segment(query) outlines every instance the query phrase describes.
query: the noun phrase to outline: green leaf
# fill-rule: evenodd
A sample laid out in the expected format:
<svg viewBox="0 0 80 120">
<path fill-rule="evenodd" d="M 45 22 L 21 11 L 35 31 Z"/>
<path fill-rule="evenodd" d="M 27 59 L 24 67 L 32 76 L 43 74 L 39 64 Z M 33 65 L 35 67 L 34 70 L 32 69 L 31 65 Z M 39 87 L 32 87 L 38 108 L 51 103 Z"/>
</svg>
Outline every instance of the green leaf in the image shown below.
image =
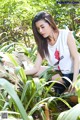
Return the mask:
<svg viewBox="0 0 80 120">
<path fill-rule="evenodd" d="M 8 56 L 14 65 L 15 66 L 17 66 L 15 70 L 17 70 L 15 72 L 19 73 L 21 77 L 25 84 L 27 80 L 27 78 L 23 68 L 20 66 L 19 65 L 16 61 L 12 55 L 12 54 L 7 53 Z"/>
<path fill-rule="evenodd" d="M 15 65 L 13 66 L 19 66 L 19 65 L 14 58 L 12 54 L 7 53 L 6 55 L 10 58 L 11 62 Z"/>
<path fill-rule="evenodd" d="M 58 116 L 57 120 L 77 120 L 80 115 L 80 104 L 75 105 L 74 107 L 67 111 L 63 112 Z"/>
<path fill-rule="evenodd" d="M 25 110 L 18 96 L 17 95 L 17 94 L 14 89 L 12 84 L 7 81 L 6 79 L 0 78 L 0 84 L 10 95 L 16 104 L 16 105 L 18 108 L 21 115 L 23 119 L 24 120 L 29 120 L 29 119 Z"/>
</svg>

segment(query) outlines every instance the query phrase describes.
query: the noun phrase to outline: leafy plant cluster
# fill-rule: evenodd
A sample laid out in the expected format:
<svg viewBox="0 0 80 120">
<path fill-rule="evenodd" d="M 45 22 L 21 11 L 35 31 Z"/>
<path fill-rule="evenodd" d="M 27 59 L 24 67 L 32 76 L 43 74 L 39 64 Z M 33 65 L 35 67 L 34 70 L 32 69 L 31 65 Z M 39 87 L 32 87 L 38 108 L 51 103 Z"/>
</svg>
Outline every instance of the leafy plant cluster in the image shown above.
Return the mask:
<svg viewBox="0 0 80 120">
<path fill-rule="evenodd" d="M 56 95 L 53 88 L 54 84 L 59 80 L 59 78 L 54 81 L 50 81 L 51 77 L 56 73 L 51 72 L 52 68 L 51 67 L 49 68 L 40 75 L 40 78 L 32 76 L 26 76 L 25 71 L 24 73 L 24 68 L 18 64 L 13 55 L 9 52 L 11 47 L 12 50 L 12 46 L 10 47 L 9 48 L 7 44 L 5 47 L 6 49 L 7 47 L 6 52 L 7 56 L 8 56 L 14 65 L 16 69 L 15 70 L 16 77 L 12 76 L 11 78 L 14 78 L 15 83 L 13 83 L 9 82 L 8 78 L 0 78 L 0 111 L 8 113 L 9 118 L 12 118 L 26 120 L 34 120 L 38 119 L 43 120 L 49 120 L 47 119 L 54 120 L 52 119 L 58 120 L 56 119 L 61 120 L 64 118 L 64 120 L 71 119 L 73 119 L 73 114 L 74 114 L 75 120 L 79 119 L 79 114 L 80 114 L 79 109 L 75 116 L 75 112 L 77 108 L 78 110 L 80 105 L 80 76 L 78 76 L 78 78 L 74 85 L 76 89 L 75 93 L 71 93 L 61 94 L 60 96 L 56 96 Z M 75 104 L 72 108 L 67 99 L 72 96 L 73 96 L 77 98 L 76 101 L 77 99 L 76 106 Z M 59 108 L 61 103 L 61 107 L 64 103 L 65 107 L 64 110 L 60 111 L 62 110 Z M 26 50 L 29 55 L 30 53 Z M 7 75 L 10 77 L 10 74 Z M 66 108 L 68 110 L 66 111 L 65 110 Z M 73 85 L 71 82 L 72 86 L 74 86 Z M 11 115 L 9 115 L 9 114 L 13 114 Z M 66 112 L 62 112 L 63 111 L 64 111 Z M 70 114 L 69 116 L 67 115 Z M 11 69 L 10 67 L 9 69 Z M 23 48 L 24 50 L 24 47 Z M 28 65 L 27 66 L 28 68 Z"/>
</svg>

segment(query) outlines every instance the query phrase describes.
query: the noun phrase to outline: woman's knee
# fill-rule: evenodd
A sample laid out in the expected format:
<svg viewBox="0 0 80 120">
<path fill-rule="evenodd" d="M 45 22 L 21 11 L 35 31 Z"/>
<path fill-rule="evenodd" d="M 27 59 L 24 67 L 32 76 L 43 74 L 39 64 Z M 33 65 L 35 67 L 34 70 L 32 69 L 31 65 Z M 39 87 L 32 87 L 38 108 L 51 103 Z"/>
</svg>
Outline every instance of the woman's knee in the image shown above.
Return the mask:
<svg viewBox="0 0 80 120">
<path fill-rule="evenodd" d="M 52 76 L 52 80 L 56 80 L 60 78 L 61 80 L 61 76 L 58 74 L 54 74 L 56 75 Z"/>
</svg>

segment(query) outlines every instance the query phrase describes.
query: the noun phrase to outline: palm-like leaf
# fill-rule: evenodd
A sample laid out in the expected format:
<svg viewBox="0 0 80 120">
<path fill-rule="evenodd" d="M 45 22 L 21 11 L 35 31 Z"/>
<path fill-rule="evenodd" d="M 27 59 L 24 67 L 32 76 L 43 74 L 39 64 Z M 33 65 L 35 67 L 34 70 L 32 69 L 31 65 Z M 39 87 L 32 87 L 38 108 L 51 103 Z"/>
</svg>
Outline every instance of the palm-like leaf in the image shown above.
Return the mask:
<svg viewBox="0 0 80 120">
<path fill-rule="evenodd" d="M 78 120 L 78 118 L 80 115 L 80 104 L 78 104 L 69 110 L 61 113 L 57 119 L 58 120 Z"/>
<path fill-rule="evenodd" d="M 17 95 L 17 94 L 13 88 L 13 85 L 6 80 L 7 79 L 0 78 L 0 84 L 10 95 L 14 101 L 18 108 L 21 115 L 23 119 L 24 120 L 29 120 L 29 119 L 25 110 L 18 96 Z"/>
</svg>

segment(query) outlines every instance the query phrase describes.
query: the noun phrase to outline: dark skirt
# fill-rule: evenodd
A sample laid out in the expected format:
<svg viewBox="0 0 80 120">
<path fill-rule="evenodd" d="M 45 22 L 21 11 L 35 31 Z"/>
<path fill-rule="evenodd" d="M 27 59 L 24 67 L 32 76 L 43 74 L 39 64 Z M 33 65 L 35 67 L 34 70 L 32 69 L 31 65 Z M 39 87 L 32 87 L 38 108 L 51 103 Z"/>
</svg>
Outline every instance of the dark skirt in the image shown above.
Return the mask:
<svg viewBox="0 0 80 120">
<path fill-rule="evenodd" d="M 62 78 L 63 82 L 63 85 L 58 83 L 55 83 L 53 87 L 55 91 L 55 94 L 58 95 L 62 94 L 70 85 L 70 82 L 67 80 L 63 78 Z M 62 77 L 65 77 L 69 78 L 72 82 L 73 80 L 73 73 L 69 73 L 71 74 L 62 74 Z M 79 72 L 80 74 L 80 71 Z"/>
</svg>

